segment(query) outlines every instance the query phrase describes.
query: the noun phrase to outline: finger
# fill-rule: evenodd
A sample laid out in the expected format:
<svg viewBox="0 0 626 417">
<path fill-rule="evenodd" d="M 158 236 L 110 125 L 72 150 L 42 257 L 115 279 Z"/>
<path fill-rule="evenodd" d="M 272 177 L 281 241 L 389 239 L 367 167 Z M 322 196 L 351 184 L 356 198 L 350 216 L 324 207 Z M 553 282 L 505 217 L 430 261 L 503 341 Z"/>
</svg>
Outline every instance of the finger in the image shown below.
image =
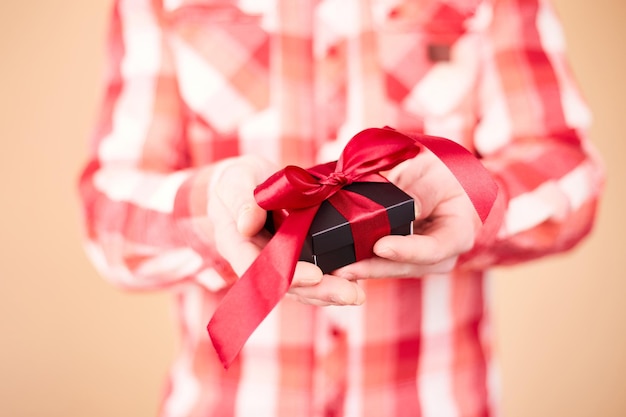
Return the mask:
<svg viewBox="0 0 626 417">
<path fill-rule="evenodd" d="M 333 274 L 345 279 L 353 281 L 357 280 L 374 279 L 401 278 L 419 278 L 426 275 L 446 273 L 450 272 L 454 267 L 456 263 L 456 258 L 449 258 L 433 264 L 420 264 L 397 262 L 382 258 L 374 257 L 357 262 L 334 271 Z"/>
<path fill-rule="evenodd" d="M 471 249 L 475 236 L 473 225 L 469 224 L 459 217 L 450 216 L 446 218 L 440 218 L 428 225 L 423 234 L 417 234 L 406 236 L 389 235 L 382 238 L 374 245 L 374 252 L 377 256 L 394 261 L 418 264 L 434 264 L 459 255 Z"/>
<path fill-rule="evenodd" d="M 225 207 L 231 218 L 235 219 L 236 226 L 238 231 L 245 236 L 251 236 L 259 232 L 262 228 L 264 224 L 266 215 L 264 210 L 256 204 L 254 197 L 254 189 L 257 184 L 257 180 L 255 172 L 256 167 L 251 162 L 247 162 L 243 158 L 236 161 L 228 162 L 216 169 L 215 176 L 213 181 L 215 194 Z"/>
<path fill-rule="evenodd" d="M 261 235 L 256 236 L 252 238 L 248 238 L 239 234 L 233 222 L 229 226 L 225 224 L 216 227 L 216 237 L 215 242 L 217 250 L 223 258 L 228 261 L 235 272 L 241 277 L 260 253 L 268 238 Z"/>
<path fill-rule="evenodd" d="M 322 280 L 323 276 L 323 273 L 320 268 L 313 264 L 309 262 L 300 261 L 296 263 L 296 267 L 291 285 L 292 288 L 301 287 L 307 287 L 319 284 Z"/>
<path fill-rule="evenodd" d="M 340 305 L 361 305 L 365 300 L 365 294 L 362 288 L 355 282 L 331 275 L 324 275 L 319 284 L 306 287 L 295 287 L 290 289 L 289 293 L 297 298 L 300 302 L 317 306 Z"/>
<path fill-rule="evenodd" d="M 228 261 L 238 275 L 241 276 L 249 266 L 257 257 L 269 238 L 268 234 L 261 233 L 252 237 L 243 236 L 238 230 L 234 219 L 230 217 L 229 212 L 218 198 L 209 199 L 209 216 L 214 228 L 213 232 L 215 245 L 218 253 Z"/>
<path fill-rule="evenodd" d="M 237 225 L 237 229 L 243 236 L 252 236 L 259 232 L 264 227 L 266 219 L 266 211 L 257 205 L 256 202 L 249 203 L 245 202 L 238 210 Z"/>
</svg>

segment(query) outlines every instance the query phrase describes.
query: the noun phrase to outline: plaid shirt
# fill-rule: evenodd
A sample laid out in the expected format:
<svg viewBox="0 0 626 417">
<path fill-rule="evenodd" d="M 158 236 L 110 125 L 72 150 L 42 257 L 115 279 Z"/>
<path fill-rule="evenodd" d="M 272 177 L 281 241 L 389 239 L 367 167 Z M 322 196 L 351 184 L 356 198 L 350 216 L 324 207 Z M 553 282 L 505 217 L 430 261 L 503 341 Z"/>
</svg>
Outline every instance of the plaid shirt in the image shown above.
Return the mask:
<svg viewBox="0 0 626 417">
<path fill-rule="evenodd" d="M 182 337 L 179 353 L 172 366 L 161 410 L 162 416 L 483 416 L 496 414 L 497 381 L 490 341 L 489 302 L 483 270 L 493 265 L 514 263 L 570 248 L 590 231 L 604 172 L 585 136 L 590 117 L 565 60 L 563 34 L 553 9 L 543 0 L 406 0 L 118 0 L 114 7 L 109 42 L 110 57 L 105 98 L 80 187 L 85 214 L 87 251 L 100 272 L 113 283 L 129 289 L 169 289 L 175 296 Z M 285 299 L 258 328 L 229 372 L 221 368 L 204 328 L 235 274 L 214 247 L 212 226 L 205 214 L 213 161 L 246 153 L 256 153 L 279 163 L 306 166 L 336 157 L 349 137 L 364 128 L 382 125 L 451 138 L 476 153 L 501 185 L 504 217 L 496 242 L 477 246 L 451 274 L 412 279 L 363 282 L 368 299 L 363 306 L 316 308 Z"/>
</svg>

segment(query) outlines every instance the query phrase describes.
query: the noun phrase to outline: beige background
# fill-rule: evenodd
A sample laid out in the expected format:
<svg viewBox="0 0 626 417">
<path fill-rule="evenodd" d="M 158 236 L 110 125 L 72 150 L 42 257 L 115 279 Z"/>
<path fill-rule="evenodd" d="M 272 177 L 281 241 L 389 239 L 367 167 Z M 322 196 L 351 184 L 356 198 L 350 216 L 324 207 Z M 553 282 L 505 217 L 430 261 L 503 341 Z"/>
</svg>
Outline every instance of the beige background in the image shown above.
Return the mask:
<svg viewBox="0 0 626 417">
<path fill-rule="evenodd" d="M 0 310 L 0 416 L 60 416 L 155 416 L 166 367 L 177 342 L 168 300 L 165 294 L 128 294 L 117 291 L 97 276 L 81 251 L 75 184 L 99 96 L 106 16 L 109 0 L 2 1 L 0 5 Z M 626 3 L 622 0 L 557 0 L 557 5 L 566 29 L 573 66 L 583 90 L 596 114 L 592 136 L 606 159 L 609 181 L 598 224 L 591 238 L 570 254 L 499 272 L 495 293 L 498 318 L 496 327 L 503 368 L 505 417 L 550 416 L 626 416 L 626 275 L 624 246 L 626 197 L 622 180 L 626 174 L 625 118 L 624 110 L 626 62 Z"/>
</svg>

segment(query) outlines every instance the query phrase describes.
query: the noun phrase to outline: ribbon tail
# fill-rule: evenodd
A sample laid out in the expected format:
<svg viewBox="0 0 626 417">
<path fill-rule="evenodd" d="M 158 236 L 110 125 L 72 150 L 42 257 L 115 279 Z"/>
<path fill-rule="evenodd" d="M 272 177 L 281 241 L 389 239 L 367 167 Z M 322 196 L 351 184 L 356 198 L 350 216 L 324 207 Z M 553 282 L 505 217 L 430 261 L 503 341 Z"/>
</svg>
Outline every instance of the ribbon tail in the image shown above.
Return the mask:
<svg viewBox="0 0 626 417">
<path fill-rule="evenodd" d="M 207 327 L 211 340 L 224 367 L 228 368 L 237 356 L 250 336 L 283 297 L 289 289 L 302 246 L 310 225 L 320 205 L 318 205 L 292 212 L 285 220 L 283 224 L 242 277 L 230 288 L 217 308 Z"/>
</svg>

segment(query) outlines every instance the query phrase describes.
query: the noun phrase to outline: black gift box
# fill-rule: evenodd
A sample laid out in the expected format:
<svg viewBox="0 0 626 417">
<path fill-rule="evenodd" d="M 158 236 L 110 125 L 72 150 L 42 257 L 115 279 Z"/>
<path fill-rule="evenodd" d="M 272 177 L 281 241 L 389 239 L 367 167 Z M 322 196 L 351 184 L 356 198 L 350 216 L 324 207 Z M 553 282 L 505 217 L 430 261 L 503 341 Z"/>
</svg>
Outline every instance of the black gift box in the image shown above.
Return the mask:
<svg viewBox="0 0 626 417">
<path fill-rule="evenodd" d="M 338 268 L 355 262 L 356 258 L 353 237 L 348 220 L 339 213 L 328 201 L 323 201 L 311 225 L 304 243 L 299 259 L 316 264 L 324 273 L 328 273 Z M 412 222 L 415 218 L 414 211 L 414 202 L 412 198 L 393 184 L 388 182 L 357 182 L 344 187 L 344 189 L 361 195 L 375 202 L 384 207 L 388 218 L 392 235 L 408 235 L 412 233 Z M 276 227 L 285 216 L 285 212 L 272 212 L 268 217 L 266 228 L 273 233 Z"/>
</svg>

